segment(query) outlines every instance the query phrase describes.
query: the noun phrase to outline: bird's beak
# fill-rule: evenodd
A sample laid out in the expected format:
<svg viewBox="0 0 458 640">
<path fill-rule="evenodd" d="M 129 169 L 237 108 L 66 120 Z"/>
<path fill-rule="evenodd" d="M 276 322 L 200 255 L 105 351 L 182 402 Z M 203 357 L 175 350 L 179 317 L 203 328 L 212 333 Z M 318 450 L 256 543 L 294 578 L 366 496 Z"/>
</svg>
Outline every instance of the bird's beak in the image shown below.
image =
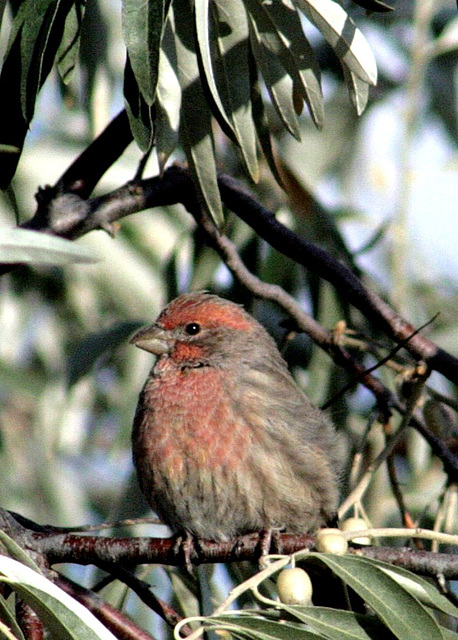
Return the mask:
<svg viewBox="0 0 458 640">
<path fill-rule="evenodd" d="M 139 348 L 159 356 L 168 353 L 172 346 L 172 341 L 169 332 L 156 325 L 151 325 L 151 326 L 140 330 L 131 338 L 130 343 L 133 344 Z"/>
</svg>

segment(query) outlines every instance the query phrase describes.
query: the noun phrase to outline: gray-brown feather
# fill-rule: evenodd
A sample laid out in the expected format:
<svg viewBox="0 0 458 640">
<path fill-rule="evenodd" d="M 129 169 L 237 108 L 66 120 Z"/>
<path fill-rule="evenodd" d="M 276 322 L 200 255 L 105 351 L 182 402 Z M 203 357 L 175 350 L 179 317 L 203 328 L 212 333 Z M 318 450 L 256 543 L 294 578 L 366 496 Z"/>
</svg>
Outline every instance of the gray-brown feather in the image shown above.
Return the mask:
<svg viewBox="0 0 458 640">
<path fill-rule="evenodd" d="M 207 472 L 207 466 L 212 469 L 214 444 L 208 446 L 208 452 L 186 445 L 187 430 L 186 395 L 174 397 L 176 408 L 161 405 L 162 385 L 177 375 L 178 366 L 171 362 L 159 370 L 159 359 L 141 394 L 134 422 L 133 438 L 134 458 L 142 488 L 154 510 L 174 531 L 187 530 L 199 537 L 222 540 L 247 532 L 280 526 L 290 532 L 306 532 L 317 528 L 335 513 L 338 497 L 338 479 L 342 458 L 342 448 L 333 426 L 324 414 L 312 405 L 294 381 L 273 340 L 263 327 L 244 312 L 239 310 L 250 322 L 250 332 L 224 327 L 212 327 L 198 336 L 188 338 L 191 343 L 204 345 L 200 365 L 180 363 L 182 382 L 194 390 L 196 412 L 200 406 L 199 390 L 203 386 L 202 399 L 209 390 L 204 388 L 207 380 L 214 386 L 213 401 L 215 406 L 209 412 L 209 425 L 219 410 L 227 404 L 249 432 L 249 440 L 241 440 L 238 432 L 221 434 L 229 448 L 243 442 L 239 452 L 241 465 L 231 465 L 229 454 L 213 472 Z M 165 456 L 155 455 L 155 448 L 164 438 L 169 415 L 178 416 L 174 425 L 173 445 L 181 452 L 177 458 L 179 470 Z M 205 413 L 203 413 L 199 432 L 205 449 Z M 233 305 L 222 300 L 223 305 Z"/>
</svg>

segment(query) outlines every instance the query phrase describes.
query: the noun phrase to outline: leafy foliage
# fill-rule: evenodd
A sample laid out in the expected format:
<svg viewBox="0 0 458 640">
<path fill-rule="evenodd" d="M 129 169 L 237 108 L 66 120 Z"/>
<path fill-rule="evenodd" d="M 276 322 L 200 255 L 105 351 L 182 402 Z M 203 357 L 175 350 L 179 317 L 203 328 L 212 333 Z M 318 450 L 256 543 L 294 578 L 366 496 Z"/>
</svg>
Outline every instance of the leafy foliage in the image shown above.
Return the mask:
<svg viewBox="0 0 458 640">
<path fill-rule="evenodd" d="M 341 581 L 339 586 L 346 585 L 348 597 L 354 598 L 356 594 L 370 606 L 367 612 L 361 613 L 320 606 L 286 605 L 277 600 L 272 600 L 259 596 L 264 605 L 271 604 L 263 609 L 219 610 L 213 615 L 200 620 L 202 627 L 208 630 L 226 630 L 236 637 L 257 640 L 271 638 L 295 638 L 303 640 L 318 638 L 329 640 L 355 639 L 362 640 L 375 639 L 379 640 L 395 638 L 412 640 L 424 638 L 456 638 L 458 634 L 450 631 L 439 623 L 437 614 L 458 617 L 458 610 L 428 582 L 409 573 L 381 562 L 354 556 L 311 553 L 306 555 L 302 552 L 295 557 L 302 556 L 301 564 L 306 569 L 318 565 L 327 566 Z M 247 590 L 251 588 L 259 595 L 258 588 L 266 588 L 276 564 L 281 565 L 283 561 L 279 560 L 259 574 L 254 590 L 253 577 L 245 583 Z M 331 575 L 325 578 L 337 592 L 339 588 L 337 583 L 331 583 Z M 237 588 L 239 595 L 243 588 L 243 584 Z"/>
<path fill-rule="evenodd" d="M 193 3 L 188 0 L 143 2 L 124 0 L 122 7 L 123 32 L 127 54 L 124 84 L 124 93 L 133 135 L 142 150 L 146 151 L 154 144 L 162 166 L 179 142 L 184 149 L 203 203 L 216 221 L 221 224 L 223 215 L 216 182 L 216 162 L 212 123 L 213 116 L 239 150 L 247 171 L 254 181 L 259 175 L 256 144 L 256 136 L 264 147 L 268 143 L 268 133 L 260 118 L 252 118 L 261 108 L 258 82 L 262 79 L 284 126 L 294 137 L 300 138 L 297 115 L 306 103 L 315 126 L 322 127 L 324 114 L 319 65 L 301 24 L 301 13 L 319 29 L 334 49 L 345 70 L 351 97 L 359 114 L 367 103 L 368 86 L 376 83 L 375 61 L 364 36 L 341 6 L 332 0 L 267 0 L 197 0 Z M 67 82 L 74 67 L 79 46 L 85 3 L 80 0 L 61 2 L 54 0 L 25 0 L 14 18 L 0 78 L 1 95 L 8 95 L 7 116 L 0 121 L 0 144 L 2 149 L 2 187 L 7 186 L 14 173 L 29 124 L 33 116 L 38 93 L 55 60 L 63 81 Z M 10 148 L 18 152 L 7 153 Z"/>
</svg>

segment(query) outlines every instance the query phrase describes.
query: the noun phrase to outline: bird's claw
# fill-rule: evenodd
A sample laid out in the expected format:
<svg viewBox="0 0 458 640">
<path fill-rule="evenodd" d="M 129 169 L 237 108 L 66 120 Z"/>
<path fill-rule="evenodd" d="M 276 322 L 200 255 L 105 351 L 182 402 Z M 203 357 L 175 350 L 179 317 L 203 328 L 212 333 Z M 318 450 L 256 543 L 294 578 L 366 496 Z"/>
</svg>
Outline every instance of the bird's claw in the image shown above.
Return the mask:
<svg viewBox="0 0 458 640">
<path fill-rule="evenodd" d="M 259 542 L 258 544 L 260 553 L 259 558 L 259 562 L 261 566 L 263 566 L 265 557 L 272 553 L 276 550 L 278 546 L 280 531 L 277 529 L 268 528 L 270 529 L 264 529 L 259 532 Z"/>
<path fill-rule="evenodd" d="M 191 558 L 196 549 L 196 540 L 192 534 L 188 531 L 186 531 L 176 536 L 175 541 L 174 548 L 174 553 L 177 555 L 181 553 L 183 557 L 185 567 L 189 574 L 193 575 L 193 570 L 194 566 L 192 562 Z"/>
</svg>

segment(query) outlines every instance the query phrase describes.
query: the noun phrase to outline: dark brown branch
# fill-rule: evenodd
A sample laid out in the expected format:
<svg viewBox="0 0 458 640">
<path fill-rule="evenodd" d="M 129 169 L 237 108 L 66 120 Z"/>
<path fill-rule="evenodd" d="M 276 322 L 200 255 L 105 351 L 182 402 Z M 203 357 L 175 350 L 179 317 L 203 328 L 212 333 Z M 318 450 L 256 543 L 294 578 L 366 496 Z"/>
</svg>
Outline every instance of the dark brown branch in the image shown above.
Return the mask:
<svg viewBox="0 0 458 640">
<path fill-rule="evenodd" d="M 126 570 L 118 564 L 116 567 L 110 566 L 108 569 L 113 577 L 118 579 L 128 586 L 149 608 L 155 612 L 172 628 L 183 619 L 177 612 L 154 594 L 149 585 L 144 581 L 138 578 L 131 572 Z M 186 626 L 183 629 L 183 633 L 191 633 L 191 629 Z"/>
<path fill-rule="evenodd" d="M 387 458 L 386 462 L 391 488 L 400 512 L 401 520 L 404 527 L 413 527 L 413 522 L 411 517 L 406 507 L 403 495 L 400 488 L 395 466 L 395 457 L 393 451 Z"/>
<path fill-rule="evenodd" d="M 17 620 L 26 640 L 44 640 L 45 634 L 43 625 L 39 617 L 31 607 L 22 599 L 18 599 L 15 606 Z"/>
<path fill-rule="evenodd" d="M 458 575 L 458 555 L 415 550 L 407 548 L 398 548 L 376 547 L 370 547 L 352 551 L 357 555 L 363 555 L 364 557 L 373 558 L 395 565 L 425 576 L 435 577 L 439 574 L 443 575 L 445 579 L 455 580 Z"/>
<path fill-rule="evenodd" d="M 99 135 L 80 155 L 64 173 L 54 187 L 57 193 L 74 192 L 84 199 L 88 198 L 96 185 L 104 174 L 119 158 L 133 139 L 126 112 L 122 110 L 107 126 Z"/>
<path fill-rule="evenodd" d="M 181 566 L 183 558 L 173 538 L 160 539 L 154 538 L 108 538 L 89 536 L 79 536 L 65 533 L 60 534 L 58 529 L 32 523 L 32 530 L 18 523 L 17 514 L 0 510 L 3 525 L 0 527 L 17 542 L 21 547 L 41 555 L 49 564 L 67 562 L 85 565 L 93 564 L 116 574 L 119 568 L 133 567 L 142 564 L 162 564 Z M 458 555 L 445 554 L 414 550 L 377 547 L 369 547 L 352 552 L 369 557 L 374 557 L 425 575 L 434 576 L 441 573 L 446 579 L 458 579 Z M 253 560 L 259 550 L 260 536 L 254 533 L 226 542 L 199 541 L 192 552 L 191 559 L 194 565 L 206 563 L 231 562 L 247 560 Z M 280 534 L 275 540 L 275 547 L 271 552 L 288 555 L 303 549 L 314 547 L 315 539 L 312 535 L 300 535 Z M 20 518 L 21 523 L 28 521 Z"/>
<path fill-rule="evenodd" d="M 139 627 L 123 613 L 113 607 L 106 602 L 97 594 L 77 584 L 68 578 L 61 575 L 59 575 L 54 581 L 59 587 L 86 607 L 106 627 L 120 640 L 154 640 L 153 636 L 147 633 Z"/>
</svg>

